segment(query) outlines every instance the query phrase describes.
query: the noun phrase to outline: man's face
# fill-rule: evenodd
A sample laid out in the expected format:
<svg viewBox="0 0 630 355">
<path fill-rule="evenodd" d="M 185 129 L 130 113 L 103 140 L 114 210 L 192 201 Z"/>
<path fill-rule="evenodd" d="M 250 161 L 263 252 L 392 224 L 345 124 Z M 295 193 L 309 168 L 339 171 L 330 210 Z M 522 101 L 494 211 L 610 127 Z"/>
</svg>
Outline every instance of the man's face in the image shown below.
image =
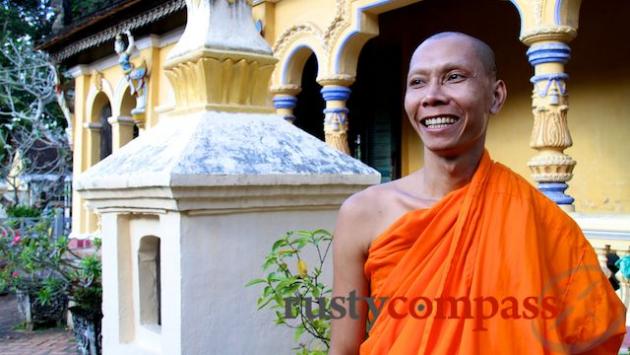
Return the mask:
<svg viewBox="0 0 630 355">
<path fill-rule="evenodd" d="M 425 42 L 415 51 L 410 64 L 405 99 L 405 109 L 413 127 L 419 134 L 426 148 L 440 155 L 448 156 L 457 155 L 484 144 L 489 114 L 498 112 L 505 97 L 505 88 L 503 82 L 494 80 L 488 72 L 470 40 L 464 37 L 451 36 Z M 503 97 L 499 95 L 497 103 L 497 90 L 503 90 Z"/>
</svg>

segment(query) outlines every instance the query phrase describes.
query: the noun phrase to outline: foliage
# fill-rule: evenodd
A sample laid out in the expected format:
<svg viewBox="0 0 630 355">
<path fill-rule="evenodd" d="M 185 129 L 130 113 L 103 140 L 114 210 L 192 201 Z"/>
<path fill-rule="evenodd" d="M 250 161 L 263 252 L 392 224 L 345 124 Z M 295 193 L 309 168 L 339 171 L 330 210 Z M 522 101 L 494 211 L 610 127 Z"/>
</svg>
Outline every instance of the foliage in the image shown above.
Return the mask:
<svg viewBox="0 0 630 355">
<path fill-rule="evenodd" d="M 55 0 L 0 0 L 0 19 L 2 20 L 3 32 L 7 37 L 16 38 L 22 36 L 27 36 L 37 40 L 49 33 L 55 16 L 52 6 Z"/>
<path fill-rule="evenodd" d="M 102 294 L 101 275 L 101 263 L 97 253 L 100 248 L 100 240 L 95 240 L 96 252 L 92 254 L 81 257 L 74 253 L 69 247 L 68 239 L 65 235 L 55 239 L 52 235 L 51 218 L 42 218 L 36 223 L 18 228 L 21 223 L 19 219 L 9 219 L 0 229 L 0 259 L 6 261 L 6 265 L 0 272 L 0 289 L 4 285 L 14 292 L 20 291 L 36 294 L 39 301 L 44 304 L 60 293 L 67 295 L 80 309 L 88 311 L 93 314 L 100 314 Z"/>
<path fill-rule="evenodd" d="M 264 272 L 268 272 L 265 278 L 259 278 L 250 281 L 246 286 L 259 285 L 265 286 L 257 302 L 259 309 L 267 308 L 275 311 L 275 324 L 283 325 L 294 329 L 294 340 L 299 343 L 296 349 L 298 355 L 322 355 L 327 354 L 330 341 L 330 324 L 327 314 L 330 304 L 330 297 L 332 290 L 321 281 L 322 268 L 331 245 L 332 237 L 328 231 L 322 229 L 313 231 L 303 231 L 289 232 L 273 244 L 271 251 L 266 257 L 262 268 Z M 317 254 L 317 265 L 310 270 L 304 258 L 310 251 Z M 288 306 L 285 301 L 291 296 L 300 302 L 293 302 Z M 290 318 L 285 313 L 285 306 L 290 309 Z M 312 300 L 312 306 L 308 304 L 307 300 Z M 320 312 L 325 317 L 319 317 Z M 288 265 L 295 265 L 294 269 Z"/>
<path fill-rule="evenodd" d="M 45 219 L 33 224 L 18 229 L 21 223 L 19 219 L 9 219 L 0 229 L 0 257 L 6 264 L 0 274 L 0 289 L 5 287 L 14 292 L 22 292 L 28 294 L 35 294 L 39 302 L 44 305 L 50 302 L 60 294 L 65 292 L 65 286 L 61 275 L 53 269 L 47 269 L 41 268 L 42 259 L 49 263 L 53 263 L 58 261 L 60 257 L 58 250 L 62 249 L 63 240 L 53 241 L 48 235 L 50 223 Z"/>
<path fill-rule="evenodd" d="M 100 10 L 104 9 L 110 6 L 115 3 L 120 2 L 120 0 L 83 0 L 79 1 L 73 1 L 71 7 L 72 14 L 72 18 L 80 21 Z"/>
<path fill-rule="evenodd" d="M 13 203 L 19 204 L 18 190 L 21 176 L 35 175 L 48 176 L 58 176 L 60 181 L 69 173 L 71 166 L 71 155 L 65 129 L 69 122 L 58 106 L 59 95 L 56 89 L 59 79 L 56 68 L 45 53 L 33 50 L 32 40 L 22 39 L 5 39 L 0 49 L 0 180 L 6 180 L 14 192 Z M 63 194 L 63 181 L 49 184 L 43 192 L 54 195 Z"/>
<path fill-rule="evenodd" d="M 6 213 L 8 217 L 19 218 L 35 218 L 40 217 L 41 211 L 36 208 L 23 205 L 15 205 L 7 208 Z"/>
</svg>

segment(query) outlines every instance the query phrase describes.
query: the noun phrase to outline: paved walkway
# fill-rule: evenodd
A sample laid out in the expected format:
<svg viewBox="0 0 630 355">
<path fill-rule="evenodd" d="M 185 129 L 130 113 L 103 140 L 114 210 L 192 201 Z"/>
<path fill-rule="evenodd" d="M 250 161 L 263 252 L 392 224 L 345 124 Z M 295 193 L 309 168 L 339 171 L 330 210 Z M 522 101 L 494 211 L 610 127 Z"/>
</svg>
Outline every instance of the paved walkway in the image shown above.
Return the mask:
<svg viewBox="0 0 630 355">
<path fill-rule="evenodd" d="M 21 320 L 17 307 L 17 303 L 15 297 L 11 295 L 2 295 L 0 298 L 0 354 L 5 355 L 41 355 L 45 354 L 52 355 L 78 354 L 71 331 L 58 328 L 32 331 L 34 332 L 17 331 L 13 329 Z"/>
</svg>

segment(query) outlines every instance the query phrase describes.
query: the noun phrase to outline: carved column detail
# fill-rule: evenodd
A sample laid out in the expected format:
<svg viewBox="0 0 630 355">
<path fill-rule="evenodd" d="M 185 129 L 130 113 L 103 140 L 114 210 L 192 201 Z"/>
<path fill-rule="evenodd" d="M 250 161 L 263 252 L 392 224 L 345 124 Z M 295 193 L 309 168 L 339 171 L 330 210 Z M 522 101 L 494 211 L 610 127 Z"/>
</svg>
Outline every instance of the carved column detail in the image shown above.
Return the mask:
<svg viewBox="0 0 630 355">
<path fill-rule="evenodd" d="M 347 136 L 348 126 L 348 110 L 346 107 L 346 102 L 350 95 L 351 91 L 348 87 L 335 85 L 326 85 L 321 91 L 323 97 L 326 102 L 326 108 L 324 111 L 325 116 L 324 123 L 325 139 L 327 144 L 346 154 L 350 154 Z"/>
<path fill-rule="evenodd" d="M 570 58 L 570 47 L 564 43 L 553 41 L 533 43 L 527 53 L 529 61 L 535 70 L 535 75 L 530 79 L 533 85 L 532 102 L 532 110 L 534 122 L 530 140 L 530 146 L 539 152 L 528 162 L 533 178 L 538 184 L 540 190 L 564 209 L 570 211 L 574 210 L 574 199 L 564 192 L 568 187 L 567 182 L 573 177 L 573 170 L 576 162 L 563 151 L 573 145 L 567 122 L 568 102 L 566 83 L 568 76 L 564 71 L 564 66 Z"/>
<path fill-rule="evenodd" d="M 287 85 L 280 87 L 274 87 L 270 90 L 273 94 L 273 104 L 277 114 L 282 115 L 288 123 L 292 123 L 296 120 L 293 111 L 297 103 L 297 95 L 301 90 L 298 86 L 292 85 Z"/>
</svg>

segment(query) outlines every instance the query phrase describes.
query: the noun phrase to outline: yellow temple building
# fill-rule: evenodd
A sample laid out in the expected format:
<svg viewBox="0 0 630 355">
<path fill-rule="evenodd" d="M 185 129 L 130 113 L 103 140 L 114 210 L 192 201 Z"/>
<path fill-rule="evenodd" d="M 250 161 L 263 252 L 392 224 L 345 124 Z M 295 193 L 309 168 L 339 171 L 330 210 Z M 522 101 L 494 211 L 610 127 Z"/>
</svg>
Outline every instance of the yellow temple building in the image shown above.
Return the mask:
<svg viewBox="0 0 630 355">
<path fill-rule="evenodd" d="M 627 61 L 630 56 L 630 46 L 625 39 L 624 15 L 630 11 L 630 4 L 622 1 L 517 0 L 425 1 L 399 0 L 279 0 L 275 1 L 253 1 L 253 11 L 257 24 L 278 60 L 272 77 L 268 104 L 301 128 L 376 168 L 384 181 L 404 176 L 422 165 L 421 143 L 405 117 L 402 106 L 408 61 L 417 44 L 430 35 L 442 31 L 460 31 L 481 38 L 495 50 L 500 76 L 508 85 L 508 100 L 502 112 L 490 121 L 487 145 L 493 157 L 546 189 L 547 193 L 579 213 L 630 214 L 630 146 L 626 141 L 630 128 L 630 87 Z M 119 1 L 97 13 L 87 21 L 70 26 L 42 46 L 57 60 L 68 67 L 75 81 L 74 118 L 74 172 L 76 176 L 159 121 L 160 115 L 173 109 L 174 95 L 162 64 L 183 31 L 186 15 L 183 0 L 166 1 Z M 146 111 L 134 117 L 131 112 L 136 104 L 114 48 L 115 36 L 128 28 L 136 38 L 130 61 L 138 66 L 146 62 Z M 77 236 L 98 230 L 97 218 L 85 209 L 80 196 L 73 196 L 73 231 Z M 237 77 L 216 79 L 248 81 L 246 72 Z M 550 183 L 569 184 L 566 192 Z"/>
<path fill-rule="evenodd" d="M 264 68 L 272 72 L 270 86 L 255 81 L 251 64 L 207 59 L 194 66 L 169 66 L 168 56 L 181 38 L 189 16 L 184 0 L 130 1 L 103 1 L 103 6 L 88 17 L 71 22 L 39 47 L 67 69 L 74 82 L 72 141 L 75 178 L 121 147 L 155 127 L 161 118 L 178 110 L 176 103 L 187 99 L 187 107 L 213 108 L 208 102 L 221 101 L 220 110 L 240 112 L 247 106 L 258 112 L 277 112 L 288 122 L 379 171 L 383 182 L 399 178 L 422 167 L 422 144 L 402 110 L 409 59 L 417 45 L 432 34 L 444 31 L 460 31 L 484 40 L 496 53 L 498 76 L 507 83 L 508 100 L 500 113 L 490 119 L 486 145 L 492 157 L 524 176 L 577 220 L 605 265 L 607 252 L 613 251 L 622 257 L 630 252 L 630 49 L 625 21 L 630 11 L 630 2 L 617 0 L 251 0 L 256 28 L 272 49 L 277 62 Z M 74 192 L 72 203 L 72 237 L 83 238 L 100 233 L 100 218 L 88 209 L 81 194 Z M 223 74 L 199 83 L 214 66 L 234 66 Z M 622 279 L 621 297 L 630 304 L 630 280 Z M 219 92 L 224 97 L 208 100 L 209 95 L 217 95 L 212 86 L 233 87 Z M 174 88 L 168 76 L 179 78 Z"/>
</svg>

